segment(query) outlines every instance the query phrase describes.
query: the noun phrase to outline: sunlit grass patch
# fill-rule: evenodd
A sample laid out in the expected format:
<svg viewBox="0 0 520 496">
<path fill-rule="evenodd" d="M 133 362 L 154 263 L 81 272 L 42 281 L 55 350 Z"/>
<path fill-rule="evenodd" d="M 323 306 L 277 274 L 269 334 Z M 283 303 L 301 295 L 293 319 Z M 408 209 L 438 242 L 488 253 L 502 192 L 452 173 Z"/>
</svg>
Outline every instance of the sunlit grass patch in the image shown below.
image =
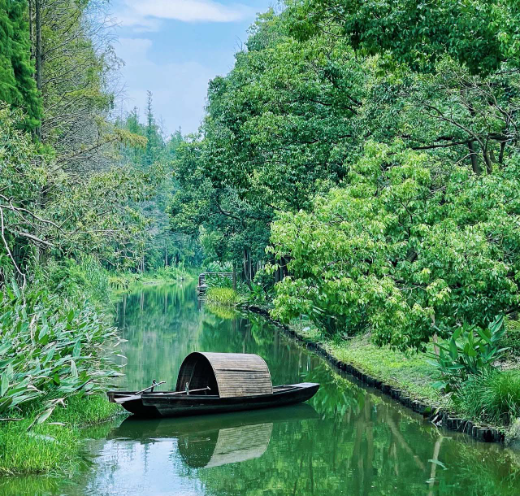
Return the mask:
<svg viewBox="0 0 520 496">
<path fill-rule="evenodd" d="M 94 423 L 98 423 L 108 419 L 122 411 L 119 406 L 108 402 L 104 396 L 97 395 L 82 398 L 78 397 L 70 398 L 65 409 L 61 407 L 56 409 L 46 423 L 37 425 L 28 430 L 38 411 L 26 412 L 24 420 L 7 422 L 0 422 L 0 474 L 6 475 L 25 474 L 36 474 L 71 473 L 81 462 L 78 454 L 82 437 L 82 427 Z"/>
<path fill-rule="evenodd" d="M 224 305 L 232 306 L 238 303 L 239 298 L 237 292 L 231 288 L 221 287 L 209 287 L 206 293 L 206 298 L 208 302 Z"/>
<path fill-rule="evenodd" d="M 343 362 L 351 364 L 368 375 L 402 390 L 415 398 L 427 400 L 438 405 L 446 405 L 451 401 L 442 395 L 438 388 L 434 387 L 435 367 L 429 363 L 428 357 L 423 353 L 405 353 L 393 350 L 388 347 L 380 347 L 372 343 L 368 336 L 359 335 L 347 340 L 326 338 L 312 325 L 307 321 L 297 321 L 293 323 L 293 327 L 302 338 L 309 341 L 322 343 L 331 355 Z"/>
</svg>

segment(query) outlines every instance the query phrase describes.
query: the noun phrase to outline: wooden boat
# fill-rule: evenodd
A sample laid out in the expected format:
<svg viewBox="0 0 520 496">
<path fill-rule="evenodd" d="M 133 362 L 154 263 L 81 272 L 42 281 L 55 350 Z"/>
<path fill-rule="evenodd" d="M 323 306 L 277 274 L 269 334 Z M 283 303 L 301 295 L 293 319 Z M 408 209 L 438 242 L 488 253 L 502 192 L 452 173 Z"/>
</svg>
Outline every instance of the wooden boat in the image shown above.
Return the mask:
<svg viewBox="0 0 520 496">
<path fill-rule="evenodd" d="M 150 418 L 165 417 L 175 417 L 249 410 L 284 406 L 303 402 L 315 395 L 319 388 L 319 383 L 303 383 L 273 387 L 269 370 L 265 361 L 257 355 L 247 354 L 194 352 L 187 356 L 181 365 L 175 391 L 163 392 L 153 391 L 157 384 L 140 391 L 108 391 L 109 401 L 121 404 L 126 410 L 137 416 Z"/>
</svg>

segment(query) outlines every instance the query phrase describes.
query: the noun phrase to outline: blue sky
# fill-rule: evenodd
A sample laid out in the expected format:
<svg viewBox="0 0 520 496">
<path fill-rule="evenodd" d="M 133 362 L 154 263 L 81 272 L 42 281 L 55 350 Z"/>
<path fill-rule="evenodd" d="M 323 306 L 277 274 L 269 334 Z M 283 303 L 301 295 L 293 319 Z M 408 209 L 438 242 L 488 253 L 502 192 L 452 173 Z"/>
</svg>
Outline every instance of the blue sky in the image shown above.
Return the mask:
<svg viewBox="0 0 520 496">
<path fill-rule="evenodd" d="M 112 13 L 118 25 L 115 46 L 117 55 L 126 62 L 121 72 L 124 89 L 123 108 L 128 111 L 136 105 L 143 116 L 146 103 L 146 90 L 152 91 L 155 114 L 168 135 L 180 127 L 183 134 L 195 132 L 203 117 L 208 81 L 216 76 L 227 74 L 233 66 L 235 53 L 247 39 L 247 30 L 258 12 L 265 12 L 269 7 L 277 4 L 276 0 L 252 0 L 240 3 L 227 0 L 115 0 L 112 4 Z"/>
</svg>

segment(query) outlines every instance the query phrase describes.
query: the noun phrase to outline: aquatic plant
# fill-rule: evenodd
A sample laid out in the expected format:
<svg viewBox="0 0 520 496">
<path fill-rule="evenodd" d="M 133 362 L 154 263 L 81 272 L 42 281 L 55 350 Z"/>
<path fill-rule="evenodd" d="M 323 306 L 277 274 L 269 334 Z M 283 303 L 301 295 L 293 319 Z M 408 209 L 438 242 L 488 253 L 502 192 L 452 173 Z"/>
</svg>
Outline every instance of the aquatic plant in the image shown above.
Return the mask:
<svg viewBox="0 0 520 496">
<path fill-rule="evenodd" d="M 68 397 L 89 394 L 105 390 L 109 378 L 119 375 L 117 366 L 111 358 L 116 351 L 118 340 L 115 329 L 102 319 L 87 300 L 67 299 L 50 293 L 35 283 L 30 289 L 23 291 L 13 281 L 0 295 L 0 413 L 14 415 L 28 408 L 36 408 L 39 412 L 33 423 L 42 423 L 50 416 L 56 407 L 65 406 Z"/>
</svg>

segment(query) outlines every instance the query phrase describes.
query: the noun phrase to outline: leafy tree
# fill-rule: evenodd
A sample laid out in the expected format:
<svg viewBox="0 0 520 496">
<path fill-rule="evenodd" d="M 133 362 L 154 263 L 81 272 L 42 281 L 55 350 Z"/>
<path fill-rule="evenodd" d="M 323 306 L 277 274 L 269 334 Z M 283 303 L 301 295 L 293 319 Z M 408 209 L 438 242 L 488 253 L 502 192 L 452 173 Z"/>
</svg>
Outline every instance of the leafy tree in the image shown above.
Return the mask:
<svg viewBox="0 0 520 496">
<path fill-rule="evenodd" d="M 406 150 L 399 143 L 392 147 L 371 142 L 366 146 L 364 155 L 353 167 L 345 186 L 316 199 L 313 212 L 282 213 L 274 224 L 272 238 L 274 255 L 289 257 L 289 276 L 277 285 L 274 315 L 287 320 L 301 313 L 307 314 L 325 331 L 354 333 L 361 329 L 371 328 L 376 342 L 404 349 L 411 347 L 422 348 L 435 332 L 445 337 L 464 322 L 484 328 L 499 314 L 512 312 L 518 308 L 518 276 L 520 248 L 518 226 L 518 156 L 513 157 L 500 173 L 480 177 L 454 163 L 435 160 L 425 154 Z"/>
<path fill-rule="evenodd" d="M 208 115 L 201 129 L 201 136 L 180 151 L 177 174 L 182 189 L 172 205 L 173 223 L 182 223 L 194 233 L 203 224 L 206 240 L 213 240 L 215 258 L 233 260 L 237 267 L 242 266 L 245 278 L 249 280 L 264 260 L 270 222 L 276 209 L 295 211 L 308 208 L 315 193 L 325 191 L 342 181 L 346 174 L 345 159 L 359 146 L 356 119 L 360 105 L 363 71 L 355 59 L 353 51 L 341 39 L 332 43 L 325 37 L 299 43 L 287 35 L 284 17 L 271 12 L 261 17 L 252 29 L 247 52 L 238 53 L 235 67 L 228 76 L 211 81 L 209 92 Z"/>
<path fill-rule="evenodd" d="M 520 17 L 519 3 L 514 0 L 436 0 L 432 1 L 402 0 L 365 1 L 360 0 L 298 0 L 289 2 L 293 19 L 292 32 L 302 40 L 326 28 L 327 24 L 332 20 L 340 25 L 345 36 L 355 49 L 369 55 L 390 53 L 394 59 L 405 64 L 418 71 L 433 71 L 438 59 L 446 54 L 469 68 L 473 74 L 488 74 L 496 70 L 506 61 L 519 66 L 518 49 L 520 41 L 517 27 Z"/>
<path fill-rule="evenodd" d="M 123 166 L 154 176 L 154 192 L 145 200 L 131 206 L 139 211 L 145 221 L 145 228 L 143 233 L 146 240 L 141 245 L 137 270 L 144 271 L 182 263 L 200 263 L 200 254 L 199 245 L 193 237 L 182 232 L 170 229 L 169 218 L 166 212 L 178 187 L 172 175 L 173 169 L 172 164 L 184 139 L 178 130 L 166 141 L 153 113 L 152 96 L 150 92 L 145 117 L 145 123 L 141 123 L 137 109 L 133 109 L 122 121 L 118 121 L 117 125 L 126 131 L 142 137 L 146 144 L 143 148 L 136 147 L 131 144 L 119 144 L 118 157 Z"/>
<path fill-rule="evenodd" d="M 38 125 L 41 114 L 41 103 L 33 76 L 34 69 L 30 59 L 30 44 L 28 24 L 26 19 L 27 3 L 23 0 L 0 0 L 0 100 L 24 110 L 27 116 L 24 124 L 30 129 Z"/>
</svg>

